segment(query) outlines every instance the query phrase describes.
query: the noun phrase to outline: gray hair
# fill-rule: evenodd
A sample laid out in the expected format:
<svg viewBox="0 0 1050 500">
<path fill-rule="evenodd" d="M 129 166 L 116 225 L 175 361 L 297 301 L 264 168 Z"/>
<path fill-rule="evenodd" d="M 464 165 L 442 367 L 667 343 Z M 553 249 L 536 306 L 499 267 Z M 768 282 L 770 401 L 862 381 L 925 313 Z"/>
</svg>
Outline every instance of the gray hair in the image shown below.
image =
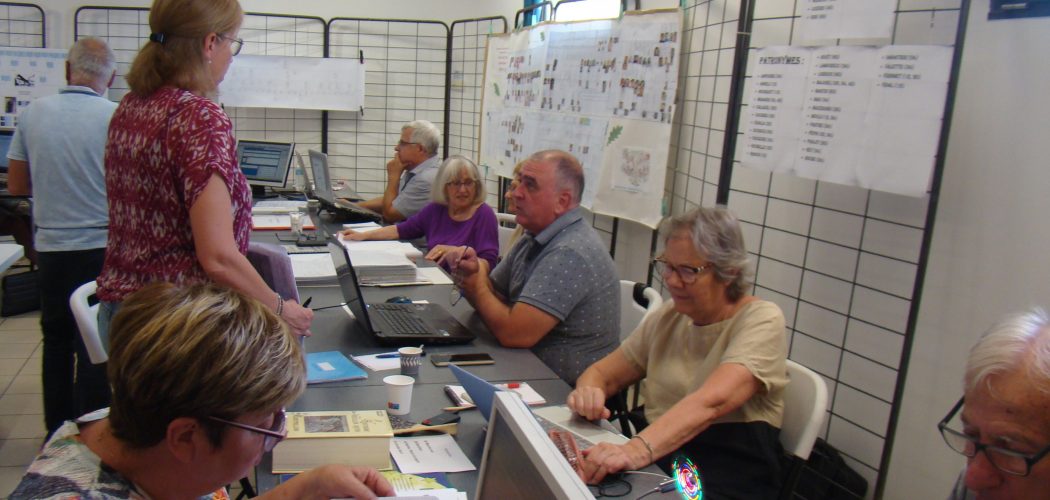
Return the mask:
<svg viewBox="0 0 1050 500">
<path fill-rule="evenodd" d="M 662 231 L 665 243 L 678 232 L 688 233 L 696 250 L 709 261 L 718 280 L 729 285 L 726 291 L 728 299 L 735 302 L 746 294 L 751 285 L 749 259 L 738 220 L 728 209 L 722 206 L 714 207 L 699 207 L 664 221 Z"/>
<path fill-rule="evenodd" d="M 555 166 L 555 178 L 558 189 L 569 191 L 572 197 L 572 205 L 576 207 L 580 202 L 585 185 L 584 173 L 581 163 L 571 154 L 561 150 L 543 150 L 530 155 L 528 161 L 551 163 Z"/>
<path fill-rule="evenodd" d="M 1043 308 L 1033 308 L 1027 311 L 1007 316 L 984 333 L 980 339 L 971 349 L 967 362 L 964 380 L 964 389 L 968 392 L 983 384 L 990 389 L 990 377 L 1022 369 L 1026 370 L 1031 383 L 1044 393 L 1050 394 L 1050 317 Z"/>
<path fill-rule="evenodd" d="M 71 78 L 75 75 L 86 77 L 96 82 L 105 84 L 114 73 L 116 66 L 116 58 L 114 52 L 102 39 L 94 37 L 86 37 L 80 39 L 70 48 L 67 58 L 70 68 Z"/>
<path fill-rule="evenodd" d="M 441 131 L 432 122 L 424 120 L 415 120 L 404 125 L 401 130 L 412 130 L 410 137 L 410 142 L 421 145 L 426 150 L 428 154 L 432 156 L 436 154 L 441 140 Z"/>
<path fill-rule="evenodd" d="M 444 189 L 446 184 L 457 179 L 462 172 L 466 171 L 472 179 L 476 181 L 475 195 L 472 204 L 477 204 L 484 200 L 486 193 L 479 169 L 475 163 L 466 157 L 458 155 L 452 155 L 441 164 L 436 175 L 431 191 L 432 201 L 444 205 L 449 203 Z"/>
</svg>

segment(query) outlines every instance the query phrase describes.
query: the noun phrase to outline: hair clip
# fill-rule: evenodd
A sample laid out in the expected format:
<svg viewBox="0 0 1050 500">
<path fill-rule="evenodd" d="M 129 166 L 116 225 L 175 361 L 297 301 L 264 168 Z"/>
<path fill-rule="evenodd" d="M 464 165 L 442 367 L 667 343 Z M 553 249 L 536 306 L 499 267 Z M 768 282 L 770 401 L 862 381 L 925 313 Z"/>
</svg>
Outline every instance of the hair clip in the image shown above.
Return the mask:
<svg viewBox="0 0 1050 500">
<path fill-rule="evenodd" d="M 164 42 L 166 37 L 165 37 L 164 33 L 151 33 L 149 36 L 149 40 L 153 42 L 156 42 L 163 45 Z"/>
</svg>

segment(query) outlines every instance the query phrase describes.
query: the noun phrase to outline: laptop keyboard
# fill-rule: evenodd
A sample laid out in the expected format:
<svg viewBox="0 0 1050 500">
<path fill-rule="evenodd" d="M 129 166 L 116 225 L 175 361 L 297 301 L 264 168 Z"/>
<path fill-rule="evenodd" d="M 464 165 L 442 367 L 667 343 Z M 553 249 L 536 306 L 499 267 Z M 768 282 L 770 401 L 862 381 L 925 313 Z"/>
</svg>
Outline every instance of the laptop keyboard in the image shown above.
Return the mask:
<svg viewBox="0 0 1050 500">
<path fill-rule="evenodd" d="M 542 416 L 534 414 L 534 416 L 544 430 L 545 431 L 555 430 L 572 433 L 567 429 L 553 422 Z M 582 451 L 595 445 L 593 443 L 576 434 L 574 435 L 578 448 Z"/>
<path fill-rule="evenodd" d="M 428 334 L 432 332 L 414 311 L 405 309 L 402 304 L 384 304 L 370 304 L 371 309 L 386 321 L 394 330 L 394 334 Z"/>
</svg>

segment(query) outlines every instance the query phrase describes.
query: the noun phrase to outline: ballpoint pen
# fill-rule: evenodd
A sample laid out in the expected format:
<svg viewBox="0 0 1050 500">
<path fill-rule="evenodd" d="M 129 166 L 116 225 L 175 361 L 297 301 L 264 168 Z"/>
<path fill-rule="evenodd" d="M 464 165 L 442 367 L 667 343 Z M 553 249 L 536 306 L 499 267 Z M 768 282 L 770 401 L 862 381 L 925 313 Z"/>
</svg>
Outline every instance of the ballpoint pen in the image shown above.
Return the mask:
<svg viewBox="0 0 1050 500">
<path fill-rule="evenodd" d="M 312 301 L 312 297 L 313 296 L 309 297 L 302 303 L 302 307 L 307 308 L 311 302 Z"/>
<path fill-rule="evenodd" d="M 377 360 L 378 359 L 387 359 L 400 358 L 400 354 L 398 353 L 385 353 L 376 355 Z"/>
</svg>

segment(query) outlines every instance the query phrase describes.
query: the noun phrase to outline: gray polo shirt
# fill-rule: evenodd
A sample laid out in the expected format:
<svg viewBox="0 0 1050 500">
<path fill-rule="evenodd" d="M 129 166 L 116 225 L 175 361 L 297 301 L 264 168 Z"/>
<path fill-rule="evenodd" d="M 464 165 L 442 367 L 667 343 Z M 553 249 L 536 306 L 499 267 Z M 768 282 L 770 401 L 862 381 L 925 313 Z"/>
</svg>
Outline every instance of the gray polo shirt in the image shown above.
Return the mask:
<svg viewBox="0 0 1050 500">
<path fill-rule="evenodd" d="M 559 323 L 531 350 L 566 382 L 573 385 L 585 369 L 614 350 L 619 344 L 620 309 L 618 276 L 613 262 L 595 230 L 582 219 L 582 209 L 576 208 L 558 218 L 536 236 L 526 233 L 491 273 L 490 278 L 495 288 L 513 303 L 521 301 L 538 308 L 558 319 Z"/>
<path fill-rule="evenodd" d="M 435 155 L 415 167 L 410 171 L 403 172 L 398 194 L 392 202 L 392 207 L 406 217 L 414 215 L 431 202 L 431 191 L 440 163 L 439 158 Z"/>
<path fill-rule="evenodd" d="M 85 86 L 66 86 L 57 94 L 38 99 L 20 113 L 17 128 L 7 155 L 9 159 L 28 161 L 34 202 L 35 247 L 40 251 L 69 251 L 105 248 L 108 234 L 108 213 L 103 162 L 109 122 L 118 105 Z"/>
</svg>

